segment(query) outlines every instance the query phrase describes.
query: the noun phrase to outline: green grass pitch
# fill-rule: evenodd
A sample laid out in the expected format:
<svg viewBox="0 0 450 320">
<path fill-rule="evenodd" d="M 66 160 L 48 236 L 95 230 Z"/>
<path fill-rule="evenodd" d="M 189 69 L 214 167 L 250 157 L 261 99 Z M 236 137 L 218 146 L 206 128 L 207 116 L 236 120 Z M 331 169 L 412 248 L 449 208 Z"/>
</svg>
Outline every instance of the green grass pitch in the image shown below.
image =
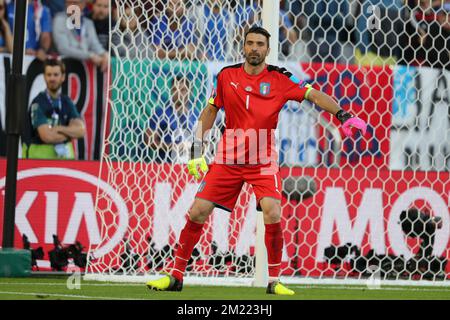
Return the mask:
<svg viewBox="0 0 450 320">
<path fill-rule="evenodd" d="M 392 300 L 450 300 L 450 287 L 407 287 L 383 286 L 379 289 L 369 289 L 363 286 L 289 285 L 297 293 L 293 296 L 279 296 L 267 295 L 264 288 L 240 287 L 194 286 L 186 285 L 182 292 L 158 292 L 148 290 L 145 284 L 129 283 L 110 283 L 91 281 L 81 281 L 79 289 L 68 289 L 66 278 L 0 278 L 0 300 L 33 300 L 37 299 L 58 300 L 74 299 L 79 300 L 143 300 L 237 300 L 336 300 Z"/>
</svg>

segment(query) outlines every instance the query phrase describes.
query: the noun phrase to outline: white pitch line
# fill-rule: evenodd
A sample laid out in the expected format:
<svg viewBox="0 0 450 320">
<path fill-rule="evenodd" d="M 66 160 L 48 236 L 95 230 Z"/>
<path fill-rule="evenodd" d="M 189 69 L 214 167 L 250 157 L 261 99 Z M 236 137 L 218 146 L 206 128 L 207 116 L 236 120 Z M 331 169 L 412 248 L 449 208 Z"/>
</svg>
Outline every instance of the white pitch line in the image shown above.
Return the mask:
<svg viewBox="0 0 450 320">
<path fill-rule="evenodd" d="M 37 292 L 28 292 L 26 293 L 22 292 L 0 291 L 0 296 L 1 294 L 14 295 L 37 296 L 43 296 L 44 299 L 46 296 L 57 297 L 77 298 L 84 299 L 91 299 L 110 300 L 148 300 L 146 299 L 140 299 L 122 298 L 112 297 L 90 296 L 80 295 L 58 294 L 47 293 Z"/>
<path fill-rule="evenodd" d="M 343 286 L 324 286 L 326 285 L 316 286 L 290 285 L 290 287 L 301 289 L 333 289 L 354 290 L 359 290 L 366 289 L 370 291 L 384 291 L 382 290 L 391 291 L 420 291 L 441 292 L 450 292 L 450 289 L 445 289 L 419 288 L 405 288 L 387 287 L 383 287 L 383 286 L 378 289 L 370 289 L 367 287 L 357 286 L 359 287 Z"/>
<path fill-rule="evenodd" d="M 291 284 L 290 286 L 298 288 L 303 288 L 310 289 L 308 288 L 327 289 L 369 289 L 364 286 L 348 286 L 340 285 L 336 286 L 326 285 L 299 285 Z M 140 286 L 138 287 L 145 286 L 145 283 L 85 283 L 81 282 L 80 286 L 96 286 L 100 287 L 119 286 Z M 22 282 L 0 282 L 0 286 L 3 285 L 33 285 L 54 286 L 56 285 L 65 286 L 68 285 L 64 282 L 58 282 L 54 283 L 50 282 L 36 282 L 32 283 Z M 421 291 L 425 290 L 432 291 L 450 291 L 450 288 L 423 288 L 419 287 L 415 288 L 405 288 L 388 286 L 380 287 L 384 290 L 392 290 Z"/>
<path fill-rule="evenodd" d="M 382 286 L 380 289 L 369 289 L 368 287 L 360 286 L 338 286 L 316 285 L 289 285 L 293 288 L 304 289 L 325 289 L 360 290 L 364 289 L 371 290 L 404 291 L 412 291 L 445 292 L 450 292 L 450 288 L 447 289 L 443 288 L 419 288 L 421 287 L 413 288 L 385 287 Z M 80 286 L 93 287 L 144 287 L 146 284 L 128 283 L 100 283 L 96 284 L 92 283 L 81 283 Z M 20 283 L 0 282 L 0 287 L 3 285 L 10 285 L 33 286 L 66 286 L 66 283 Z"/>
<path fill-rule="evenodd" d="M 81 282 L 80 286 L 89 286 L 100 287 L 105 286 L 103 287 L 114 286 L 145 286 L 145 283 L 141 284 L 133 283 L 128 284 L 120 283 L 116 283 L 106 284 L 108 283 L 90 284 Z M 0 286 L 3 285 L 34 285 L 53 286 L 58 285 L 62 286 L 66 286 L 68 284 L 59 282 L 57 283 L 20 283 L 12 282 L 14 283 L 6 282 L 0 282 Z"/>
</svg>

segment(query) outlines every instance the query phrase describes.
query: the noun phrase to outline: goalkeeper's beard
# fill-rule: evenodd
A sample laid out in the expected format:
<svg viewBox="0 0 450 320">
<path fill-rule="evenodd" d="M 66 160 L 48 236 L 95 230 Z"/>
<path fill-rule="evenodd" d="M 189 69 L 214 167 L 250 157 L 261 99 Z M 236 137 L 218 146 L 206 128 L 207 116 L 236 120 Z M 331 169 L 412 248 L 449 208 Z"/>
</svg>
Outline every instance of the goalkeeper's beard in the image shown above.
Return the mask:
<svg viewBox="0 0 450 320">
<path fill-rule="evenodd" d="M 266 60 L 259 55 L 255 55 L 253 56 L 250 55 L 246 56 L 246 62 L 253 66 L 257 66 L 262 65 L 260 64 L 264 63 L 264 60 Z"/>
</svg>

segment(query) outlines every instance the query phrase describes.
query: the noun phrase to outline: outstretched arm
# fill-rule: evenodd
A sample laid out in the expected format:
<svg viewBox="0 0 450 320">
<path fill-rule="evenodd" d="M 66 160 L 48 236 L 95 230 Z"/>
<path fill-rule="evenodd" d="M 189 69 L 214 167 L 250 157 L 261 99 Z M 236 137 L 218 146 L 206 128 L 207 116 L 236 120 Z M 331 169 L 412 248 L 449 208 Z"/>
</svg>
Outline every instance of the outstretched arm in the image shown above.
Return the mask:
<svg viewBox="0 0 450 320">
<path fill-rule="evenodd" d="M 310 86 L 305 96 L 305 98 L 318 106 L 322 109 L 334 115 L 342 124 L 342 128 L 346 136 L 352 136 L 351 128 L 354 127 L 362 131 L 363 135 L 366 133 L 367 128 L 367 124 L 360 118 L 356 117 L 340 108 L 339 104 L 330 96 L 318 90 L 316 90 L 311 87 Z"/>
<path fill-rule="evenodd" d="M 318 90 L 316 90 L 311 87 L 309 87 L 309 88 L 306 95 L 305 96 L 306 99 L 313 103 L 317 105 L 322 109 L 334 115 L 341 109 L 337 102 L 330 96 Z"/>
</svg>

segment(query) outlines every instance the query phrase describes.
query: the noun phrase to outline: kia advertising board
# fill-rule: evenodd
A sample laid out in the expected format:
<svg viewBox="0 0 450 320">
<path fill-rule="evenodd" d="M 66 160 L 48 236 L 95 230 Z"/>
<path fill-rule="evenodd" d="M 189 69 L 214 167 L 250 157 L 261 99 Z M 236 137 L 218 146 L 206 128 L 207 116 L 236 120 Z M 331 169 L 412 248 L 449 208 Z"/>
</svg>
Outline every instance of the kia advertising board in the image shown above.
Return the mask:
<svg viewBox="0 0 450 320">
<path fill-rule="evenodd" d="M 43 261 L 38 261 L 41 268 L 49 267 L 47 252 L 54 248 L 52 234 L 57 234 L 64 245 L 79 241 L 87 248 L 91 245 L 94 258 L 117 257 L 123 248 L 122 238 L 126 238 L 136 241 L 135 250 L 144 252 L 149 249 L 146 238 L 150 237 L 158 250 L 168 244 L 173 246 L 185 222 L 185 218 L 198 186 L 193 180 L 189 180 L 183 166 L 175 165 L 112 163 L 118 173 L 114 187 L 106 182 L 106 166 L 103 166 L 102 180 L 98 178 L 101 163 L 95 162 L 20 160 L 19 165 L 15 239 L 15 247 L 22 248 L 22 234 L 27 235 L 32 247 L 42 246 L 46 254 Z M 307 175 L 314 177 L 318 186 L 316 195 L 298 204 L 286 205 L 287 200 L 283 198 L 283 220 L 285 243 L 283 254 L 283 264 L 286 273 L 298 268 L 303 275 L 317 275 L 329 272 L 324 260 L 324 249 L 332 244 L 341 245 L 350 242 L 361 248 L 364 254 L 372 249 L 378 254 L 396 254 L 409 258 L 418 250 L 417 241 L 405 237 L 398 222 L 400 212 L 412 205 L 428 208 L 433 214 L 442 218 L 443 227 L 437 231 L 433 255 L 450 257 L 449 235 L 450 229 L 449 211 L 450 181 L 449 174 L 444 172 L 378 171 L 296 168 L 290 170 L 284 167 L 281 172 L 283 177 Z M 237 255 L 253 253 L 257 211 L 254 198 L 248 187 L 238 200 L 240 209 L 229 213 L 217 209 L 205 227 L 205 236 L 201 238 L 202 248 L 210 248 L 210 243 L 214 240 L 221 251 L 233 250 Z M 132 181 L 120 176 L 120 172 L 127 172 L 132 167 L 142 173 L 137 180 Z M 3 210 L 5 177 L 0 175 L 0 210 Z M 0 160 L 0 172 L 4 175 L 6 164 L 5 160 Z M 203 255 L 210 255 L 210 250 L 206 249 Z M 96 202 L 101 211 L 96 212 Z M 2 223 L 0 219 L 0 234 L 2 230 Z M 131 187 L 133 183 L 137 192 Z M 114 264 L 110 261 L 104 265 Z"/>
</svg>

